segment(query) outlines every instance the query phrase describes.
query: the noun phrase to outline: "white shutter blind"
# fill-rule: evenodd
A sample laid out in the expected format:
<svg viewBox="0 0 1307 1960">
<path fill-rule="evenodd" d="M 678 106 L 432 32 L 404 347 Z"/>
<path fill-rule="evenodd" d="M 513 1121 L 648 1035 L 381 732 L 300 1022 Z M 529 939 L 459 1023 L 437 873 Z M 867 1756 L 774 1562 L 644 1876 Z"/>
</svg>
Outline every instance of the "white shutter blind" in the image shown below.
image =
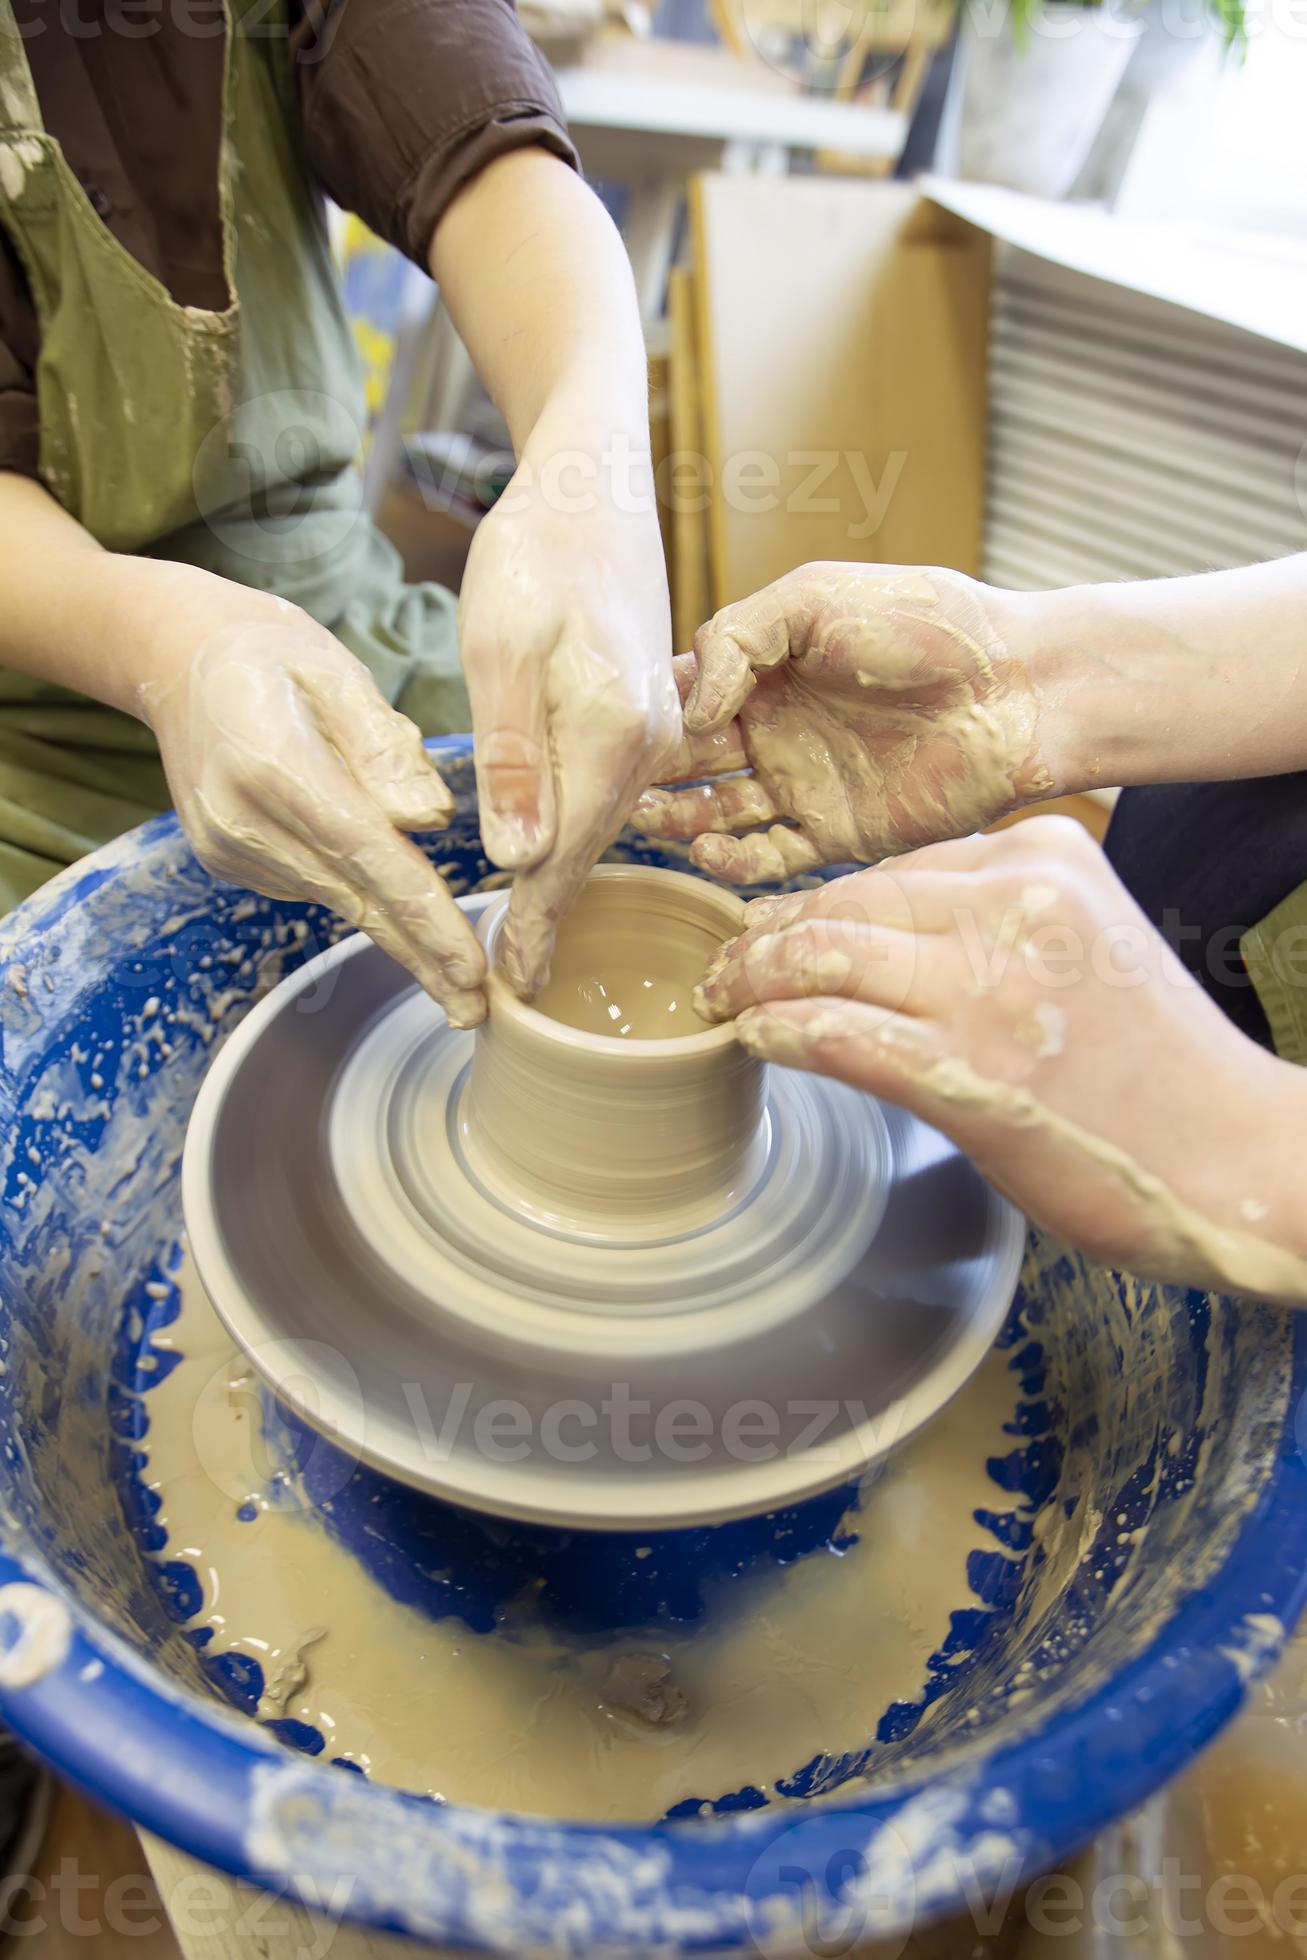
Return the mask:
<svg viewBox="0 0 1307 1960">
<path fill-rule="evenodd" d="M 984 573 L 995 584 L 1024 589 L 1086 581 L 1179 574 L 1236 565 L 1307 548 L 1307 354 L 999 245 L 996 249 L 990 366 L 990 427 Z"/>
</svg>

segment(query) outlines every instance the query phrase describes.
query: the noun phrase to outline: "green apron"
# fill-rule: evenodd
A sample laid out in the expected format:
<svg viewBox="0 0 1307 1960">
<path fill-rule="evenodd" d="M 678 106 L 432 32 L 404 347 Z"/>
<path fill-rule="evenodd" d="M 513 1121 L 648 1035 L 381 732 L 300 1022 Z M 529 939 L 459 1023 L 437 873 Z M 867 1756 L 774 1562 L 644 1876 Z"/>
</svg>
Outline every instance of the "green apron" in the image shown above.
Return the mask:
<svg viewBox="0 0 1307 1960">
<path fill-rule="evenodd" d="M 1307 1065 L 1307 882 L 1297 888 L 1239 942 L 1241 952 L 1268 1021 L 1278 1056 L 1301 1065 Z"/>
<path fill-rule="evenodd" d="M 104 547 L 183 561 L 291 600 L 329 628 L 370 668 L 383 692 L 431 734 L 469 727 L 471 718 L 457 658 L 454 596 L 434 585 L 405 586 L 398 555 L 362 512 L 358 461 L 365 416 L 357 359 L 319 207 L 299 154 L 284 0 L 227 0 L 223 142 L 219 188 L 229 304 L 223 313 L 182 306 L 111 236 L 44 124 L 10 0 L 0 0 L 0 217 L 29 280 L 41 332 L 37 380 L 41 481 Z M 142 723 L 62 690 L 0 669 L 0 910 L 8 908 L 62 866 L 170 803 L 156 748 Z"/>
</svg>

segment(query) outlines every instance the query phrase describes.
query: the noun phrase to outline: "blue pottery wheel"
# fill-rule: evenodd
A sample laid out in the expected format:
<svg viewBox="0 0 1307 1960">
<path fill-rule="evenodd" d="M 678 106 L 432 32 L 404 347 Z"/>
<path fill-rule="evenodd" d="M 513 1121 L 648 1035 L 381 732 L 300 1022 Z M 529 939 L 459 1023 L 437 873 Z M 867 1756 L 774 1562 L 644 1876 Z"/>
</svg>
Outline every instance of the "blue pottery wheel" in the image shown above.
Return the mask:
<svg viewBox="0 0 1307 1960">
<path fill-rule="evenodd" d="M 331 1766 L 312 1733 L 275 1735 L 237 1713 L 257 1684 L 228 1675 L 180 1632 L 195 1575 L 153 1559 L 152 1508 L 136 1474 L 160 1357 L 150 1338 L 172 1314 L 185 1120 L 214 1043 L 274 981 L 334 938 L 325 914 L 214 887 L 168 818 L 120 841 L 40 892 L 0 927 L 0 1109 L 5 1171 L 0 1219 L 0 1451 L 0 1697 L 5 1719 L 53 1763 L 149 1828 L 224 1869 L 313 1897 L 352 1874 L 351 1916 L 451 1945 L 515 1956 L 810 1950 L 813 1931 L 892 1935 L 1036 1874 L 1177 1772 L 1235 1711 L 1301 1608 L 1307 1552 L 1307 1482 L 1298 1442 L 1298 1407 L 1307 1373 L 1307 1318 L 1123 1280 L 1034 1239 L 1004 1340 L 1017 1392 L 1010 1452 L 991 1467 L 1001 1493 L 986 1522 L 997 1552 L 972 1564 L 976 1604 L 945 1635 L 919 1704 L 867 1712 L 874 1743 L 849 1758 L 775 1766 L 791 1805 L 766 1804 L 751 1790 L 700 1792 L 707 1814 L 640 1828 L 546 1823 L 413 1799 Z M 529 1577 L 558 1623 L 598 1639 L 653 1618 L 693 1624 L 706 1582 L 772 1562 L 828 1556 L 832 1532 L 858 1529 L 844 1489 L 780 1515 L 638 1541 L 497 1523 L 421 1498 L 355 1466 L 343 1481 L 320 1439 L 270 1405 L 273 1452 L 320 1500 L 327 1525 L 388 1589 L 423 1611 L 485 1626 Z M 452 829 L 429 842 L 460 890 L 484 878 L 466 743 L 437 748 L 460 805 Z M 1079 1557 L 1054 1582 L 1048 1549 L 1060 1522 L 1074 1526 Z M 668 862 L 636 841 L 630 854 Z"/>
</svg>

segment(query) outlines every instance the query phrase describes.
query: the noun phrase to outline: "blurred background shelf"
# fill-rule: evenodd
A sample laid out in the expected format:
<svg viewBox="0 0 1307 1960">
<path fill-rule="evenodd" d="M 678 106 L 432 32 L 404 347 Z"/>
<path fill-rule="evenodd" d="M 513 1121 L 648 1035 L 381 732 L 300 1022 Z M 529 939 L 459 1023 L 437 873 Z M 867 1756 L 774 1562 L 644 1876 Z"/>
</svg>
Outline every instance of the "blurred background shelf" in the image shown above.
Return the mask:
<svg viewBox="0 0 1307 1960">
<path fill-rule="evenodd" d="M 884 182 L 931 147 L 929 97 L 947 70 L 956 14 L 943 0 L 850 0 L 833 11 L 813 0 L 539 0 L 525 15 L 551 57 L 584 164 L 623 229 L 646 319 L 651 365 L 651 427 L 678 648 L 713 609 L 811 557 L 947 563 L 1013 587 L 1176 573 L 1282 554 L 1306 545 L 1307 245 L 1283 230 L 1273 238 L 1201 218 L 1138 214 L 1159 204 L 1131 180 L 1121 211 L 935 176 Z M 374 245 L 349 263 L 373 391 L 366 493 L 412 573 L 456 586 L 486 497 L 421 461 L 431 431 L 505 454 L 508 437 L 425 275 Z M 1239 71 L 1265 92 L 1280 57 L 1257 40 Z M 1184 103 L 1159 84 L 1158 114 L 1167 133 Z M 1236 99 L 1233 69 L 1220 82 L 1220 102 Z M 1188 59 L 1199 82 L 1210 46 Z M 805 494 L 797 458 L 814 470 Z"/>
</svg>

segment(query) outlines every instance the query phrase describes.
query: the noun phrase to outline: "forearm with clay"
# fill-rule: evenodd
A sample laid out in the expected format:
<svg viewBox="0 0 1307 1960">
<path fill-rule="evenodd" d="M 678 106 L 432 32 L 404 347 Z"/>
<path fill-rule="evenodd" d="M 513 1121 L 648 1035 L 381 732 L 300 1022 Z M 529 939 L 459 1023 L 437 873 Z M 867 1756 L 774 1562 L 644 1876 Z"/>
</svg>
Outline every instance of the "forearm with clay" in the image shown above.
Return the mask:
<svg viewBox="0 0 1307 1960">
<path fill-rule="evenodd" d="M 547 978 L 555 925 L 679 737 L 680 722 L 671 666 L 670 607 L 652 481 L 644 340 L 630 266 L 619 236 L 597 198 L 567 165 L 542 150 L 529 148 L 503 157 L 483 171 L 453 203 L 437 228 L 430 263 L 461 334 L 509 426 L 520 466 L 502 498 L 477 528 L 460 595 L 460 647 L 472 705 L 482 834 L 492 861 L 518 873 L 502 941 L 505 971 L 518 991 L 530 996 Z"/>
<path fill-rule="evenodd" d="M 708 974 L 698 1004 L 711 1019 L 734 1019 L 744 1045 L 778 1062 L 828 1073 L 910 1107 L 951 1135 L 1014 1200 L 1057 1233 L 1133 1271 L 1299 1305 L 1307 1303 L 1307 1248 L 1297 1168 L 1307 1144 L 1307 1073 L 1260 1051 L 1225 1020 L 1147 923 L 1080 826 L 1050 818 L 897 855 L 1025 802 L 1097 785 L 1263 775 L 1307 766 L 1307 556 L 1237 571 L 1169 581 L 1012 595 L 939 570 L 810 566 L 709 622 L 686 673 L 687 774 L 719 767 L 753 774 L 645 800 L 643 823 L 658 835 L 693 835 L 696 861 L 732 876 L 777 875 L 844 854 L 884 857 L 882 868 L 750 908 L 749 928 Z"/>
<path fill-rule="evenodd" d="M 1250 567 L 1166 580 L 1083 586 L 1001 598 L 1010 649 L 1032 678 L 1038 701 L 1038 747 L 1053 793 L 1166 782 L 1231 780 L 1287 773 L 1307 766 L 1307 553 Z"/>
<path fill-rule="evenodd" d="M 984 827 L 1017 806 L 1097 786 L 1272 774 L 1307 766 L 1307 555 L 1251 568 L 1178 579 L 1020 594 L 993 588 L 945 568 L 804 565 L 760 592 L 722 609 L 697 634 L 694 654 L 681 663 L 688 745 L 677 764 L 683 778 L 748 769 L 728 782 L 652 793 L 641 801 L 636 821 L 651 836 L 691 841 L 694 863 L 739 883 L 784 878 L 826 862 L 871 861 Z"/>
</svg>

